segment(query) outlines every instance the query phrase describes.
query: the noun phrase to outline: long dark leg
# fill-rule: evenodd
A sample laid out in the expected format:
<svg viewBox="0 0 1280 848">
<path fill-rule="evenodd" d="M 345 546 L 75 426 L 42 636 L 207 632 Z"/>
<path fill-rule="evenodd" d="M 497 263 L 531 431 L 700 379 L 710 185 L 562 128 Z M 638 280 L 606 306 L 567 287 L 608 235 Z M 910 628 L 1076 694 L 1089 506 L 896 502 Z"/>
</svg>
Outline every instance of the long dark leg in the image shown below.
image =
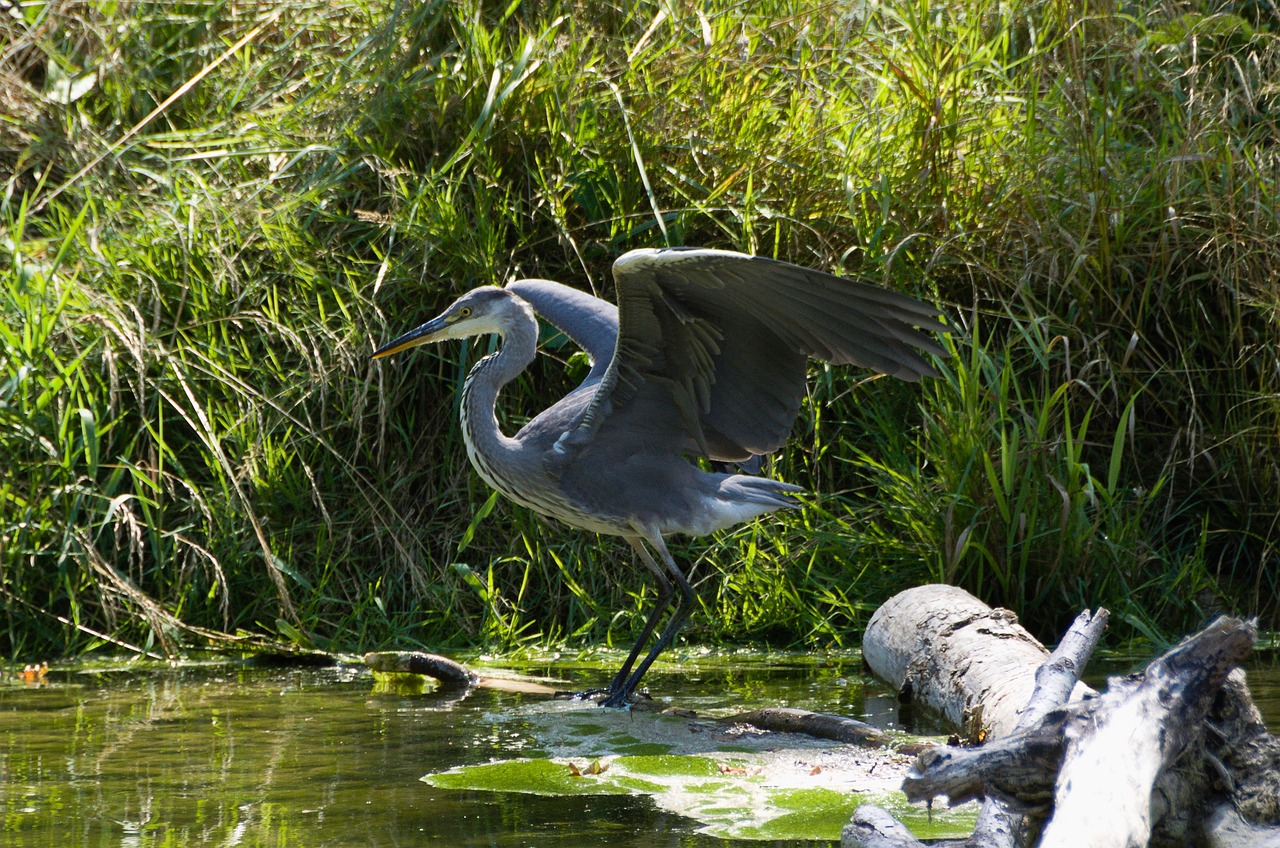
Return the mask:
<svg viewBox="0 0 1280 848">
<path fill-rule="evenodd" d="M 619 691 L 627 679 L 642 648 L 648 643 L 659 621 L 670 605 L 674 592 L 670 581 L 660 566 L 655 562 L 638 538 L 627 537 L 628 541 L 640 556 L 642 560 L 654 575 L 658 583 L 658 595 L 656 603 L 649 615 L 639 637 L 635 642 L 622 666 L 610 684 L 607 691 L 611 696 Z"/>
<path fill-rule="evenodd" d="M 681 594 L 670 620 L 639 666 L 620 684 L 621 672 L 610 686 L 610 694 L 601 704 L 612 708 L 625 706 L 643 676 L 662 651 L 672 642 L 692 613 L 696 599 L 694 590 L 669 553 L 661 536 L 655 533 L 646 537 L 662 559 L 666 575 L 670 576 Z M 640 553 L 647 566 L 658 575 L 661 582 L 669 584 L 661 569 L 638 539 L 631 542 Z M 647 641 L 656 620 L 652 615 L 646 626 L 643 641 Z M 639 641 L 624 667 L 623 672 L 629 669 L 640 647 Z"/>
</svg>

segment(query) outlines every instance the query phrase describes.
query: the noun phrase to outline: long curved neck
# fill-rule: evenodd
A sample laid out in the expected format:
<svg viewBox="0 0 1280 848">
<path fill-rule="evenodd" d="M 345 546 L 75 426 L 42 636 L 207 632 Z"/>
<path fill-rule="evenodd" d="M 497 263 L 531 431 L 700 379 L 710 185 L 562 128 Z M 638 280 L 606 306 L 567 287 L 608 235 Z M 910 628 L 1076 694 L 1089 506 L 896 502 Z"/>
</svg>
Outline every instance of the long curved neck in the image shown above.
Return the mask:
<svg viewBox="0 0 1280 848">
<path fill-rule="evenodd" d="M 497 396 L 502 387 L 522 372 L 535 357 L 538 333 L 537 320 L 529 307 L 513 296 L 507 301 L 501 321 L 502 343 L 498 351 L 480 360 L 472 369 L 464 385 L 460 414 L 464 439 L 471 461 L 486 482 L 507 494 L 509 487 L 492 469 L 504 467 L 504 457 L 509 465 L 519 450 L 519 443 L 501 432 L 495 413 Z"/>
</svg>

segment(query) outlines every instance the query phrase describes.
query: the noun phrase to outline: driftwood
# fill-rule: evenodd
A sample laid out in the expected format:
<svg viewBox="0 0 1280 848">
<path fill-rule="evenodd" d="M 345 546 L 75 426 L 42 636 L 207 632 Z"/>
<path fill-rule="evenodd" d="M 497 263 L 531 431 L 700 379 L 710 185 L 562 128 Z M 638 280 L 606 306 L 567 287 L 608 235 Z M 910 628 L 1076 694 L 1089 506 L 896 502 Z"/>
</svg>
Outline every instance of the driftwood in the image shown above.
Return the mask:
<svg viewBox="0 0 1280 848">
<path fill-rule="evenodd" d="M 1058 711 L 1064 717 L 1061 738 L 1062 762 L 1054 792 L 1054 807 L 1039 844 L 1045 848 L 1085 845 L 1144 845 L 1150 842 L 1154 820 L 1177 811 L 1170 808 L 1156 784 L 1180 757 L 1209 766 L 1203 746 L 1196 750 L 1204 734 L 1204 722 L 1228 675 L 1249 654 L 1256 639 L 1256 627 L 1236 619 L 1222 618 L 1153 662 L 1142 676 L 1113 680 L 1106 694 L 1077 708 Z M 1184 801 L 1193 801 L 1178 786 L 1185 778 L 1171 779 L 1164 782 Z M 1058 722 L 1055 714 L 1029 733 L 1039 733 Z M 1183 832 L 1173 844 L 1186 845 Z M 1184 821 L 1181 831 L 1194 824 Z M 1195 775 L 1186 776 L 1201 785 Z"/>
<path fill-rule="evenodd" d="M 1141 674 L 1111 680 L 1106 693 L 1060 705 L 1096 641 L 1105 613 L 1079 618 L 1053 657 L 1035 672 L 1036 688 L 1012 733 L 974 749 L 936 748 L 922 755 L 902 788 L 913 801 L 945 796 L 952 805 L 973 798 L 986 798 L 973 838 L 952 845 L 985 846 L 1211 846 L 1221 848 L 1280 845 L 1280 741 L 1269 734 L 1249 696 L 1239 662 L 1247 656 L 1257 636 L 1252 623 L 1221 618 L 1158 658 Z M 885 811 L 861 807 L 843 834 L 844 847 L 899 848 L 921 844 Z"/>
</svg>

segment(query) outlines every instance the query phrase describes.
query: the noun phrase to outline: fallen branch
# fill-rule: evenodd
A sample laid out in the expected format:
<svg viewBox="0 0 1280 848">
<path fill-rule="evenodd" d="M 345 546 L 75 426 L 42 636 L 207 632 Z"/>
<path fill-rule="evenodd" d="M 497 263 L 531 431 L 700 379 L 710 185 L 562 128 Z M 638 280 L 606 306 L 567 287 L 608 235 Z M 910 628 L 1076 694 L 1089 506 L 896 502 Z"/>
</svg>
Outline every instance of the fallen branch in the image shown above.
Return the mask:
<svg viewBox="0 0 1280 848">
<path fill-rule="evenodd" d="M 439 655 L 420 652 L 371 652 L 364 655 L 364 661 L 373 671 L 391 674 L 415 674 L 430 677 L 439 681 L 445 686 L 462 690 L 464 694 L 474 688 L 486 688 L 531 694 L 554 695 L 560 690 L 531 680 L 496 676 L 483 676 L 452 659 Z"/>
<path fill-rule="evenodd" d="M 722 724 L 745 724 L 761 729 L 778 732 L 800 733 L 817 738 L 826 739 L 869 747 L 877 747 L 886 744 L 889 737 L 885 732 L 868 724 L 849 718 L 791 708 L 768 708 L 744 713 L 721 719 Z"/>
<path fill-rule="evenodd" d="M 887 811 L 875 805 L 861 805 L 856 809 L 850 822 L 842 831 L 841 844 L 843 848 L 924 848 L 926 844 L 915 838 L 908 828 Z"/>
<path fill-rule="evenodd" d="M 482 678 L 461 664 L 444 656 L 419 652 L 371 652 L 364 655 L 363 659 L 367 666 L 375 672 L 399 674 L 417 674 L 431 677 L 443 683 L 471 687 L 477 685 Z"/>
</svg>

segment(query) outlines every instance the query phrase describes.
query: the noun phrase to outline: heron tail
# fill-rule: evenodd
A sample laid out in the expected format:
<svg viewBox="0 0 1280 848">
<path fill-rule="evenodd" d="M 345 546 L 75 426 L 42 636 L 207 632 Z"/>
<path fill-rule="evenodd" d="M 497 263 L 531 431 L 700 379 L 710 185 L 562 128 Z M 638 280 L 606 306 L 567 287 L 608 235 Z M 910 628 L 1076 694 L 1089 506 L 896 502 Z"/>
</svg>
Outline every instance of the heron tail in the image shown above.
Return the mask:
<svg viewBox="0 0 1280 848">
<path fill-rule="evenodd" d="M 800 486 L 768 478 L 743 475 L 729 475 L 721 483 L 720 488 L 723 496 L 730 500 L 740 503 L 758 505 L 766 508 L 760 512 L 786 508 L 796 508 L 802 504 L 794 495 L 805 490 Z"/>
</svg>

